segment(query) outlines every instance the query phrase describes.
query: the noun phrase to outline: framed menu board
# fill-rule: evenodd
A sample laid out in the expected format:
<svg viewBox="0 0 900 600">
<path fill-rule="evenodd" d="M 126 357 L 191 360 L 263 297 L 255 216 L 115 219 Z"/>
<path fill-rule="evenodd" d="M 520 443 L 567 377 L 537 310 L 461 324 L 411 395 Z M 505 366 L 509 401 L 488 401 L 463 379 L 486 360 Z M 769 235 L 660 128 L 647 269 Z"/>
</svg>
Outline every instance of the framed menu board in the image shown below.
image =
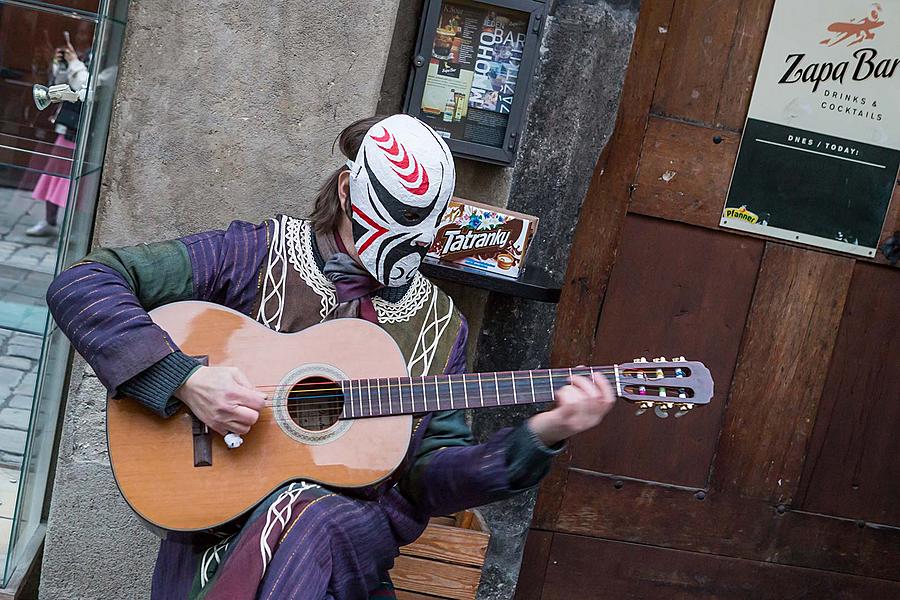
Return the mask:
<svg viewBox="0 0 900 600">
<path fill-rule="evenodd" d="M 429 0 L 425 8 L 406 98 L 405 111 L 427 123 L 444 138 L 455 155 L 506 165 L 513 163 L 535 59 L 545 8 L 545 2 L 534 0 L 499 0 L 488 2 L 469 0 Z"/>
<path fill-rule="evenodd" d="M 812 11 L 808 0 L 776 0 L 720 225 L 724 227 L 866 257 L 874 257 L 900 167 L 900 0 L 883 0 L 878 3 L 819 0 Z"/>
</svg>

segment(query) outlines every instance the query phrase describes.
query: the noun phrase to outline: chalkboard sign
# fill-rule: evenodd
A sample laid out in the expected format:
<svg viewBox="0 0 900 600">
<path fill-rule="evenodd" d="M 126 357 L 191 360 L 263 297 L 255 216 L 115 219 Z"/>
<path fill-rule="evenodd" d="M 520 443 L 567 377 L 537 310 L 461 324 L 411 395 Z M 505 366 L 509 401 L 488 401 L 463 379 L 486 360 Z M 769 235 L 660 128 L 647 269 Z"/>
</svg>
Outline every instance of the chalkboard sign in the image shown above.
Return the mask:
<svg viewBox="0 0 900 600">
<path fill-rule="evenodd" d="M 776 0 L 722 219 L 721 226 L 863 256 L 874 257 L 900 166 L 900 0 L 889 0 L 873 4 L 823 0 L 812 5 L 806 0 Z"/>
</svg>

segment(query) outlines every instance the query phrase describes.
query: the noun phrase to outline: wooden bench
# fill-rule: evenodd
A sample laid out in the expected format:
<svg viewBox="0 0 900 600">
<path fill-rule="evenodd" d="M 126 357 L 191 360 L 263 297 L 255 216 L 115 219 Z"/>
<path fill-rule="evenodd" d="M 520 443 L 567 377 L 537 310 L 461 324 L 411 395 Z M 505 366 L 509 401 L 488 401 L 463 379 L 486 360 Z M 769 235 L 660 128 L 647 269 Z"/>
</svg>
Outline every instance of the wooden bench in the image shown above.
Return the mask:
<svg viewBox="0 0 900 600">
<path fill-rule="evenodd" d="M 438 599 L 475 600 L 490 534 L 480 514 L 475 511 L 465 511 L 450 517 L 433 518 L 423 534 L 416 542 L 401 548 L 401 555 L 396 559 L 394 568 L 390 572 L 399 600 L 431 600 Z"/>
</svg>

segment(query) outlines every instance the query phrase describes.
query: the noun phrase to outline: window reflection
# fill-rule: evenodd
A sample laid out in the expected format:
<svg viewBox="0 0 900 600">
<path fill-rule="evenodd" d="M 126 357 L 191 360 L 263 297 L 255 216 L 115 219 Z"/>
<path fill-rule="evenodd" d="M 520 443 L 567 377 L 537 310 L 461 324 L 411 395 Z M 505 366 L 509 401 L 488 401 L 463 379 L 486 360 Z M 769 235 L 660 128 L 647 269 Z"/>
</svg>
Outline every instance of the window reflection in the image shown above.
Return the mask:
<svg viewBox="0 0 900 600">
<path fill-rule="evenodd" d="M 60 103 L 39 112 L 32 99 L 32 86 L 64 83 L 77 90 L 86 87 L 95 27 L 92 21 L 11 5 L 0 4 L 0 326 L 24 332 L 42 333 L 46 314 L 43 297 L 56 265 L 57 238 L 67 202 L 76 139 L 82 103 Z M 69 7 L 96 10 L 96 2 L 70 2 Z"/>
</svg>

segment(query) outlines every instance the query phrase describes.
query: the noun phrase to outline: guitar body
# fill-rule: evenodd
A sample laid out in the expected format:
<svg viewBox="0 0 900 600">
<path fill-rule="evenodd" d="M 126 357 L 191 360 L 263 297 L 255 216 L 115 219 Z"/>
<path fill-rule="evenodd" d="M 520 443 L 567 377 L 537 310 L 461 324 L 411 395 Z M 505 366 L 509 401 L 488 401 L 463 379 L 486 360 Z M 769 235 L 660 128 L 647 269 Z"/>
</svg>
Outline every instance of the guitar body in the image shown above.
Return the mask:
<svg viewBox="0 0 900 600">
<path fill-rule="evenodd" d="M 170 419 L 160 418 L 131 399 L 109 399 L 107 407 L 107 431 L 110 460 L 117 484 L 132 509 L 152 525 L 169 530 L 198 531 L 221 525 L 245 513 L 286 482 L 301 479 L 339 488 L 354 488 L 374 484 L 390 475 L 400 464 L 409 446 L 412 416 L 407 415 L 338 421 L 334 401 L 328 407 L 315 391 L 335 380 L 407 376 L 406 361 L 393 339 L 377 325 L 358 319 L 342 319 L 326 322 L 292 334 L 277 333 L 231 309 L 208 303 L 191 301 L 169 304 L 149 313 L 187 355 L 208 357 L 209 366 L 239 366 L 253 384 L 268 393 L 270 402 L 239 448 L 228 449 L 221 435 L 207 432 L 184 406 Z M 313 390 L 312 396 L 298 400 L 295 391 Z"/>
</svg>

